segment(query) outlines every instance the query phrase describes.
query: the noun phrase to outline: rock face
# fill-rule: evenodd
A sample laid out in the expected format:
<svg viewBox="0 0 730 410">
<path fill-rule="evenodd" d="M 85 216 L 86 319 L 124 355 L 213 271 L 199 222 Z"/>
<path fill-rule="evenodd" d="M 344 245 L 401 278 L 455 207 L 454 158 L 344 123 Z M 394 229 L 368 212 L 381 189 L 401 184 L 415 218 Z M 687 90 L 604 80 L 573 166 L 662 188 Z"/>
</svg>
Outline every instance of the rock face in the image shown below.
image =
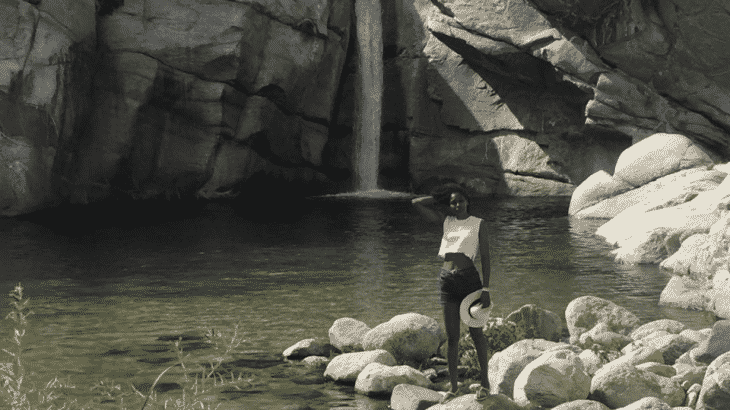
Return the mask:
<svg viewBox="0 0 730 410">
<path fill-rule="evenodd" d="M 90 105 L 88 97 L 91 88 L 88 80 L 94 73 L 93 65 L 96 45 L 96 23 L 94 0 L 65 0 L 30 3 L 25 1 L 3 0 L 0 4 L 0 59 L 2 63 L 0 70 L 0 215 L 15 215 L 30 212 L 55 204 L 63 194 L 60 189 L 64 167 L 74 166 L 70 156 L 74 146 L 79 143 L 76 135 L 86 125 L 84 117 Z"/>
<path fill-rule="evenodd" d="M 245 187 L 284 188 L 290 195 L 349 189 L 354 167 L 352 127 L 360 103 L 356 101 L 358 48 L 353 40 L 352 2 L 341 0 L 307 0 L 294 3 L 282 0 L 225 0 L 29 1 L 1 0 L 5 71 L 0 74 L 0 208 L 3 215 L 26 213 L 61 201 L 88 202 L 119 195 L 137 198 L 192 196 L 215 198 L 236 196 Z M 653 134 L 682 135 L 689 139 L 681 164 L 730 157 L 730 83 L 723 72 L 730 58 L 722 1 L 702 0 L 693 3 L 609 1 L 500 0 L 486 3 L 469 0 L 399 0 L 383 2 L 384 87 L 380 179 L 385 186 L 411 187 L 419 193 L 448 178 L 466 184 L 478 194 L 539 195 L 570 195 L 580 183 L 601 170 L 593 197 L 624 191 L 627 185 L 607 183 L 623 150 Z M 653 177 L 640 169 L 643 156 L 632 162 L 619 162 L 618 174 L 628 186 Z M 668 166 L 678 158 L 671 154 L 651 158 Z"/>
</svg>

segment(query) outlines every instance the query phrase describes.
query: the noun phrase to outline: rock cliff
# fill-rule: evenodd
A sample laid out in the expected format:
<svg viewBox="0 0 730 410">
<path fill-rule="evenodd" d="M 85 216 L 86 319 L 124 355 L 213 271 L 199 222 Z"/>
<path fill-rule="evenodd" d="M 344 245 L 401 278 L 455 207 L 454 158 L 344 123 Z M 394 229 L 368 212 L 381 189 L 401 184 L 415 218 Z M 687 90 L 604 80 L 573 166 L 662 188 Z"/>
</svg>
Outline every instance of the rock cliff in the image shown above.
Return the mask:
<svg viewBox="0 0 730 410">
<path fill-rule="evenodd" d="M 0 181 L 0 213 L 13 216 L 64 202 L 86 203 L 116 196 L 139 198 L 182 197 L 226 198 L 251 185 L 285 189 L 301 194 L 348 189 L 351 182 L 357 63 L 353 3 L 345 0 L 99 0 L 0 0 Z M 724 160 L 730 156 L 730 84 L 724 75 L 730 38 L 724 29 L 730 4 L 727 0 L 684 1 L 578 0 L 383 0 L 384 88 L 380 176 L 382 187 L 422 191 L 447 178 L 467 184 L 478 194 L 570 195 L 577 185 L 600 169 L 612 175 L 618 155 L 627 147 L 656 132 L 683 134 Z"/>
</svg>

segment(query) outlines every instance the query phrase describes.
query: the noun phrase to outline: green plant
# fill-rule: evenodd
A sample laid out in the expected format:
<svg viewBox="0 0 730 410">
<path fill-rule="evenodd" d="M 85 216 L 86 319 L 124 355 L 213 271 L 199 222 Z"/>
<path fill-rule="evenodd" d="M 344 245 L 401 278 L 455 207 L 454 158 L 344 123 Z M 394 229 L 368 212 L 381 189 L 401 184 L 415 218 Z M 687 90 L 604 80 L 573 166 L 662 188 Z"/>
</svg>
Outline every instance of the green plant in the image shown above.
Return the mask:
<svg viewBox="0 0 730 410">
<path fill-rule="evenodd" d="M 218 408 L 220 403 L 214 407 L 209 403 L 203 403 L 201 396 L 210 392 L 213 388 L 227 385 L 240 390 L 240 384 L 249 383 L 249 379 L 244 379 L 241 371 L 237 377 L 233 371 L 227 371 L 226 375 L 222 368 L 223 362 L 230 357 L 232 351 L 238 347 L 244 340 L 239 333 L 239 324 L 236 324 L 229 336 L 212 328 L 207 330 L 206 335 L 207 342 L 211 344 L 216 354 L 208 361 L 207 366 L 203 366 L 203 370 L 190 376 L 187 372 L 186 360 L 190 357 L 184 353 L 181 337 L 173 343 L 178 359 L 178 363 L 168 367 L 160 373 L 152 385 L 149 393 L 146 397 L 141 409 L 144 410 L 150 400 L 154 402 L 160 402 L 154 389 L 161 378 L 167 371 L 178 365 L 182 367 L 184 376 L 184 383 L 181 397 L 166 399 L 163 403 L 164 409 L 190 410 L 197 409 L 208 410 Z"/>
<path fill-rule="evenodd" d="M 505 349 L 517 341 L 525 339 L 527 332 L 524 326 L 499 318 L 494 318 L 483 328 L 483 332 L 486 338 L 487 352 L 489 358 L 495 353 Z M 459 350 L 460 364 L 467 368 L 465 375 L 468 378 L 478 377 L 480 369 L 477 353 L 474 343 L 468 331 L 464 331 L 460 337 Z"/>
</svg>

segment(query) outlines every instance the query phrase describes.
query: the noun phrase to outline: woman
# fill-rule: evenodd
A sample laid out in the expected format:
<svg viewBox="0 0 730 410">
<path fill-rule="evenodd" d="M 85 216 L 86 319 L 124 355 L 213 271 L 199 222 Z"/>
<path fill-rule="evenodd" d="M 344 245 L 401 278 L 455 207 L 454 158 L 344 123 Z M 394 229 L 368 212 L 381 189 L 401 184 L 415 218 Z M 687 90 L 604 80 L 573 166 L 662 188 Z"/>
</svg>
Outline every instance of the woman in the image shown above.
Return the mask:
<svg viewBox="0 0 730 410">
<path fill-rule="evenodd" d="M 491 306 L 489 289 L 490 271 L 490 254 L 486 223 L 481 219 L 470 215 L 469 208 L 470 198 L 466 190 L 458 184 L 446 184 L 433 191 L 431 196 L 415 198 L 412 202 L 418 211 L 429 221 L 443 224 L 444 230 L 439 255 L 444 261 L 439 277 L 440 291 L 440 301 L 443 307 L 444 319 L 448 341 L 448 351 L 447 356 L 451 387 L 444 401 L 455 397 L 458 386 L 458 345 L 460 333 L 460 303 L 467 295 L 482 288 L 480 299 L 483 307 Z M 477 400 L 484 400 L 489 394 L 489 387 L 487 367 L 488 363 L 486 339 L 481 328 L 469 327 L 470 334 L 474 342 L 481 370 L 481 386 L 477 392 Z M 477 254 L 481 254 L 482 282 L 474 264 Z"/>
</svg>

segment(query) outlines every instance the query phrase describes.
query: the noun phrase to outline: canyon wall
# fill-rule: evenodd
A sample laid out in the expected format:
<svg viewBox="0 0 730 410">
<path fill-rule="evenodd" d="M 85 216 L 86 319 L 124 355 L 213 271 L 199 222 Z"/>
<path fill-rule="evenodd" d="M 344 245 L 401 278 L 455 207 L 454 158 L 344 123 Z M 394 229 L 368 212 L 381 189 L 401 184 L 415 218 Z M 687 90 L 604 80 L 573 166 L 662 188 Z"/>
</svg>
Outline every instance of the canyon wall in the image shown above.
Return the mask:
<svg viewBox="0 0 730 410">
<path fill-rule="evenodd" d="M 87 203 L 110 198 L 240 197 L 245 190 L 256 188 L 302 195 L 351 190 L 354 165 L 352 127 L 358 104 L 355 93 L 358 53 L 352 0 L 105 0 L 0 0 L 0 59 L 0 214 L 15 215 L 63 203 Z M 724 74 L 730 38 L 723 30 L 730 1 L 534 0 L 382 0 L 384 76 L 380 187 L 424 193 L 439 181 L 455 180 L 471 187 L 477 194 L 540 195 L 570 195 L 576 186 L 599 169 L 611 173 L 621 151 L 655 132 L 682 133 L 721 159 L 730 158 L 730 85 Z"/>
</svg>

